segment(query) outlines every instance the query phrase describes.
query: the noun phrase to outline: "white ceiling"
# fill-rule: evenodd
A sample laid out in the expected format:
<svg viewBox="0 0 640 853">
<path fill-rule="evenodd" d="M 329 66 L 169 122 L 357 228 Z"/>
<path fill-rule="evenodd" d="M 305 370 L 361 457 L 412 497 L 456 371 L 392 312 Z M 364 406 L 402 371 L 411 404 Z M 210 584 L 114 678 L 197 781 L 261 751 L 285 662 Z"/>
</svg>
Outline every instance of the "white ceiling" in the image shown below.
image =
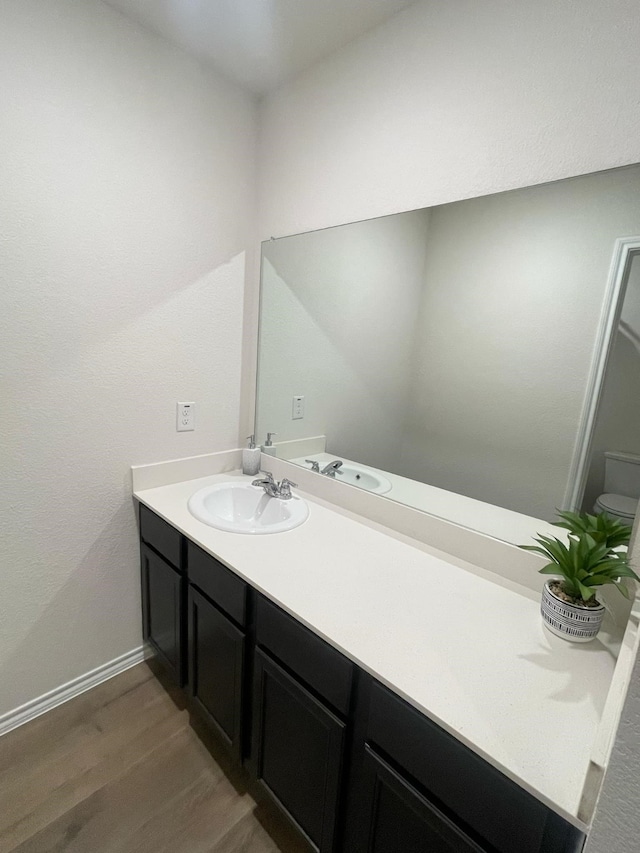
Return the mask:
<svg viewBox="0 0 640 853">
<path fill-rule="evenodd" d="M 411 4 L 415 0 L 104 0 L 110 5 L 151 30 L 174 42 L 257 94 L 262 94 L 282 83 Z"/>
</svg>

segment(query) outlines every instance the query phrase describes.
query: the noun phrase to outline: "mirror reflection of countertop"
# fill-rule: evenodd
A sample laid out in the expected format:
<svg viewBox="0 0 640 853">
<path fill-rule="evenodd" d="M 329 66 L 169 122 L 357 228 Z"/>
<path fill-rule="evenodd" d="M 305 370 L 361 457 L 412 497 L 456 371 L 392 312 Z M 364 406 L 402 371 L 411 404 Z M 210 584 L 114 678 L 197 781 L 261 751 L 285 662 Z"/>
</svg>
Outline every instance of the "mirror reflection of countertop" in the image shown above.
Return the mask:
<svg viewBox="0 0 640 853">
<path fill-rule="evenodd" d="M 305 463 L 305 458 L 317 461 L 321 468 L 334 459 L 341 459 L 344 464 L 372 472 L 387 480 L 391 486 L 388 490 L 376 492 L 386 498 L 506 542 L 517 544 L 528 543 L 533 536 L 543 533 L 550 535 L 561 536 L 561 532 L 547 521 L 529 516 L 501 507 L 367 465 L 366 466 L 342 456 L 324 452 L 320 452 L 293 459 L 282 459 L 310 471 L 310 466 Z M 336 481 L 348 485 L 358 485 L 337 476 Z M 377 491 L 364 488 L 368 491 Z"/>
<path fill-rule="evenodd" d="M 537 593 L 297 490 L 310 506 L 307 522 L 280 535 L 257 537 L 219 531 L 195 519 L 186 508 L 189 496 L 205 486 L 223 482 L 249 482 L 251 478 L 232 472 L 134 491 L 135 497 L 313 631 L 572 823 L 584 830 L 591 816 L 585 813 L 583 795 L 593 749 L 616 664 L 615 654 L 598 640 L 586 646 L 573 645 L 546 632 L 541 623 Z"/>
</svg>

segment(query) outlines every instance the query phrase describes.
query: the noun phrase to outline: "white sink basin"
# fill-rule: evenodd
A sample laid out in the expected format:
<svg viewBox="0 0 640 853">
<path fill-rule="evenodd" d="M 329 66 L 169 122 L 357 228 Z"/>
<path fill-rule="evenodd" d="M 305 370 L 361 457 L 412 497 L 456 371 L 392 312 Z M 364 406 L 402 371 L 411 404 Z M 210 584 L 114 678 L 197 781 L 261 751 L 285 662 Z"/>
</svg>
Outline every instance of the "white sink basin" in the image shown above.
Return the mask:
<svg viewBox="0 0 640 853">
<path fill-rule="evenodd" d="M 307 519 L 309 512 L 306 502 L 297 496 L 284 500 L 268 496 L 261 487 L 234 483 L 222 483 L 203 488 L 192 495 L 188 502 L 188 508 L 193 516 L 204 523 L 223 531 L 248 534 L 265 534 L 283 532 L 299 526 Z"/>
<path fill-rule="evenodd" d="M 357 486 L 361 488 L 374 493 L 381 494 L 388 492 L 391 488 L 391 482 L 387 479 L 373 470 L 354 465 L 350 463 L 344 463 L 336 474 L 336 479 L 342 482 Z"/>
</svg>

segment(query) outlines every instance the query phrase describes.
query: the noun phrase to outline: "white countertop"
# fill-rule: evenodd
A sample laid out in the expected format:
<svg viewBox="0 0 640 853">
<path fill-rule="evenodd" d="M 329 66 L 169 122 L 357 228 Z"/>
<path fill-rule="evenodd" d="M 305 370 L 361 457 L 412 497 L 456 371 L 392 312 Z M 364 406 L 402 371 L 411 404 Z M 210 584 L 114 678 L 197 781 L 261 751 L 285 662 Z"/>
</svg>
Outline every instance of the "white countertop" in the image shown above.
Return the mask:
<svg viewBox="0 0 640 853">
<path fill-rule="evenodd" d="M 598 640 L 586 645 L 572 644 L 550 634 L 541 626 L 539 594 L 303 493 L 310 507 L 309 519 L 300 527 L 280 534 L 253 536 L 222 532 L 197 521 L 186 508 L 191 493 L 215 482 L 252 480 L 235 471 L 137 491 L 133 495 L 344 654 L 579 828 L 585 829 L 585 815 L 578 815 L 592 750 L 616 663 L 614 654 Z"/>
</svg>

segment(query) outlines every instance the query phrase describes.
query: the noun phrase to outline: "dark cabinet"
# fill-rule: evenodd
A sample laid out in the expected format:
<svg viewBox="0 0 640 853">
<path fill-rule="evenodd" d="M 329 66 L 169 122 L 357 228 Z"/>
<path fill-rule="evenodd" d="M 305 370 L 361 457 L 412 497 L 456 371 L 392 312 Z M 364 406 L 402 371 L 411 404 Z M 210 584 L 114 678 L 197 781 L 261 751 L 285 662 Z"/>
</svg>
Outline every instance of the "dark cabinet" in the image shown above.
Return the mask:
<svg viewBox="0 0 640 853">
<path fill-rule="evenodd" d="M 479 846 L 467 836 L 447 817 L 432 804 L 406 780 L 367 746 L 364 756 L 361 779 L 364 797 L 364 806 L 360 831 L 353 834 L 355 847 L 350 853 L 485 853 L 485 848 Z"/>
<path fill-rule="evenodd" d="M 188 592 L 188 614 L 189 680 L 190 691 L 195 703 L 209 723 L 214 726 L 236 757 L 242 758 L 242 724 L 245 635 L 210 601 L 191 585 Z"/>
<path fill-rule="evenodd" d="M 149 547 L 143 544 L 141 550 L 143 621 L 143 637 L 154 648 L 157 658 L 169 675 L 178 685 L 183 686 L 186 678 L 185 655 L 185 632 L 184 609 L 185 580 L 180 573 Z"/>
<path fill-rule="evenodd" d="M 493 853 L 572 853 L 580 849 L 583 838 L 581 833 L 405 701 L 375 680 L 367 676 L 361 680 L 362 696 L 359 709 L 360 728 L 353 752 L 354 773 L 351 788 L 353 792 L 347 825 L 350 853 L 413 853 L 446 853 L 487 850 Z"/>
<path fill-rule="evenodd" d="M 298 826 L 317 851 L 327 853 L 336 849 L 336 827 L 344 751 L 345 723 L 264 652 L 257 648 L 255 658 L 254 683 L 254 718 L 252 744 L 254 772 L 259 783 Z"/>
<path fill-rule="evenodd" d="M 188 678 L 192 703 L 240 762 L 245 760 L 253 778 L 291 820 L 318 853 L 577 853 L 585 841 L 582 833 L 391 690 L 382 685 L 293 616 L 257 592 L 225 564 L 184 537 L 166 521 L 144 506 L 140 508 L 143 622 L 144 637 L 154 649 L 158 660 L 177 684 L 184 686 Z"/>
</svg>

